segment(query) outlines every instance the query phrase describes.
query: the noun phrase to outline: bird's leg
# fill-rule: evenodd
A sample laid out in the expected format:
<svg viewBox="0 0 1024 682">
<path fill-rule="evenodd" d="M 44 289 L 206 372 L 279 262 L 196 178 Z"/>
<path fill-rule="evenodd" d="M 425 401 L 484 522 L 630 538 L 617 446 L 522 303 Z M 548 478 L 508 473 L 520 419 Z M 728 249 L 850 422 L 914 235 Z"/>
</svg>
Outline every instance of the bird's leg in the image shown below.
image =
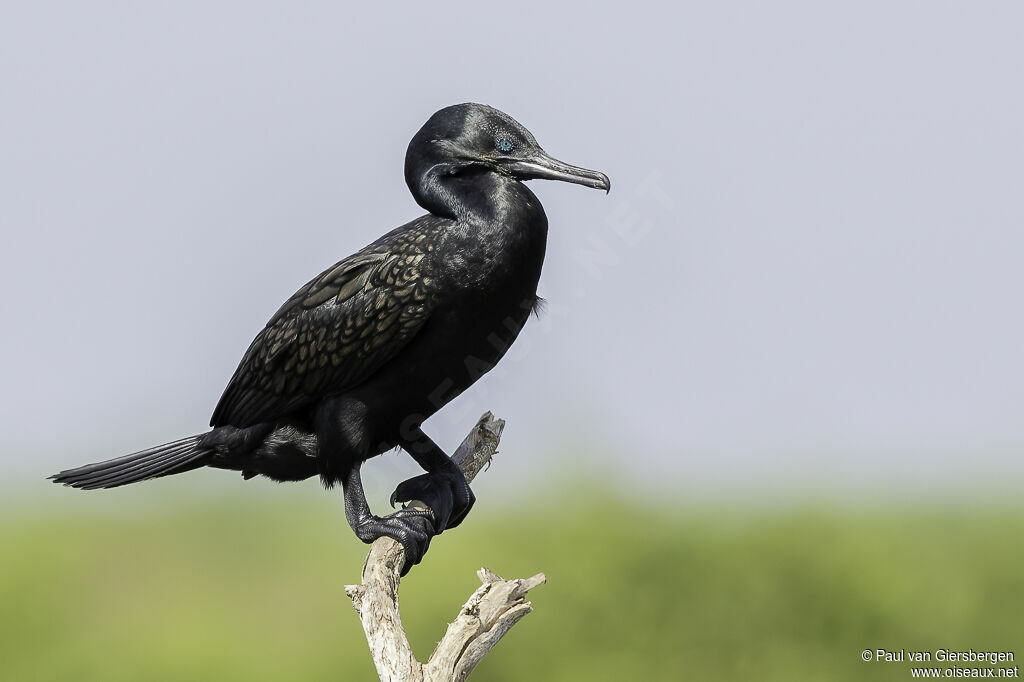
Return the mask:
<svg viewBox="0 0 1024 682">
<path fill-rule="evenodd" d="M 391 497 L 391 504 L 416 500 L 426 503 L 434 511 L 436 528 L 438 534 L 461 523 L 475 502 L 475 497 L 458 465 L 418 427 L 408 433 L 409 438 L 403 438 L 401 445 L 427 473 L 405 481 L 399 484 Z"/>
<path fill-rule="evenodd" d="M 408 573 L 411 567 L 420 562 L 428 549 L 431 537 L 435 534 L 433 516 L 430 510 L 416 509 L 402 509 L 384 517 L 373 516 L 366 500 L 360 473 L 361 463 L 355 462 L 342 481 L 346 518 L 358 538 L 364 542 L 370 543 L 383 536 L 390 537 L 401 543 L 405 551 L 405 562 L 402 572 L 402 576 Z"/>
</svg>

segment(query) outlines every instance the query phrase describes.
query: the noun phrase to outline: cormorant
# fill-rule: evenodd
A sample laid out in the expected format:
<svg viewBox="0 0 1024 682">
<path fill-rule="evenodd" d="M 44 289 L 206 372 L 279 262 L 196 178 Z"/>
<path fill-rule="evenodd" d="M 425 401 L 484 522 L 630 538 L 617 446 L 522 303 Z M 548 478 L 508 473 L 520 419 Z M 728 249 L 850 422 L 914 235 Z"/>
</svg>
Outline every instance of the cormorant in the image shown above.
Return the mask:
<svg viewBox="0 0 1024 682">
<path fill-rule="evenodd" d="M 529 131 L 507 114 L 485 105 L 466 103 L 437 111 L 411 140 L 405 159 L 405 180 L 418 205 L 430 212 L 388 233 L 317 276 L 288 299 L 250 344 L 214 411 L 210 431 L 122 457 L 62 472 L 52 477 L 56 482 L 83 489 L 108 488 L 207 466 L 240 471 L 246 479 L 260 474 L 276 481 L 304 480 L 318 474 L 327 487 L 342 483 L 347 521 L 365 543 L 386 534 L 404 544 L 407 570 L 422 558 L 432 536 L 461 523 L 476 499 L 461 472 L 446 453 L 421 430 L 421 423 L 492 368 L 514 341 L 538 301 L 536 290 L 545 253 L 548 220 L 538 199 L 522 182 L 533 179 L 559 180 L 609 191 L 607 175 L 566 164 L 546 154 Z M 423 500 L 430 510 L 403 508 L 383 518 L 371 514 L 360 480 L 361 462 L 398 446 L 406 450 L 427 473 L 398 484 L 390 503 Z"/>
</svg>

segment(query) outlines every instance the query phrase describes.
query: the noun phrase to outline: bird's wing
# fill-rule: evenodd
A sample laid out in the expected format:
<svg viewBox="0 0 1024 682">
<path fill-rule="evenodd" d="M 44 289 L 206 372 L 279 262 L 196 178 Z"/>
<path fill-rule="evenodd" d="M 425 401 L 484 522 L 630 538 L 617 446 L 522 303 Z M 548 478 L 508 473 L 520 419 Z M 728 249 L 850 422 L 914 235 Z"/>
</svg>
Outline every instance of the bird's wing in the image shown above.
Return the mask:
<svg viewBox="0 0 1024 682">
<path fill-rule="evenodd" d="M 394 356 L 414 337 L 428 319 L 432 305 L 430 292 L 431 278 L 422 276 L 419 267 L 425 253 L 423 234 L 414 232 L 403 239 L 383 239 L 330 268 L 303 287 L 283 305 L 250 345 L 214 411 L 210 426 L 232 425 L 240 428 L 277 419 L 309 405 L 327 395 L 336 394 L 361 383 Z"/>
</svg>

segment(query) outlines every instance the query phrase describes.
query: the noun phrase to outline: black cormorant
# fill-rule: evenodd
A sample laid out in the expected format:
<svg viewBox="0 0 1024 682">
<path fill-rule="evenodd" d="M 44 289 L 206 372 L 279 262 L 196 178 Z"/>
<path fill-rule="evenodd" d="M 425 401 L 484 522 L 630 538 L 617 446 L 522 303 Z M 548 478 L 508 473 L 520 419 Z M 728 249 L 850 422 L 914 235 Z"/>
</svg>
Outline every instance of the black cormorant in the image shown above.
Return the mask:
<svg viewBox="0 0 1024 682">
<path fill-rule="evenodd" d="M 385 534 L 404 544 L 407 569 L 421 559 L 432 536 L 459 524 L 473 505 L 474 497 L 458 466 L 421 429 L 422 422 L 492 368 L 511 345 L 535 306 L 548 226 L 540 201 L 521 181 L 536 179 L 560 180 L 608 191 L 611 183 L 605 174 L 568 165 L 546 154 L 529 131 L 505 113 L 490 107 L 472 103 L 447 107 L 435 113 L 412 139 L 406 154 L 405 179 L 417 203 L 430 213 L 394 230 L 318 275 L 286 301 L 249 346 L 212 415 L 211 431 L 112 460 L 65 471 L 52 477 L 57 482 L 83 489 L 108 488 L 206 466 L 241 471 L 246 479 L 260 474 L 277 481 L 303 480 L 318 474 L 326 486 L 343 485 L 346 516 L 357 536 L 367 543 Z M 361 462 L 399 445 L 427 472 L 400 484 L 392 496 L 392 504 L 418 499 L 431 509 L 404 508 L 382 518 L 370 513 L 359 476 Z"/>
</svg>

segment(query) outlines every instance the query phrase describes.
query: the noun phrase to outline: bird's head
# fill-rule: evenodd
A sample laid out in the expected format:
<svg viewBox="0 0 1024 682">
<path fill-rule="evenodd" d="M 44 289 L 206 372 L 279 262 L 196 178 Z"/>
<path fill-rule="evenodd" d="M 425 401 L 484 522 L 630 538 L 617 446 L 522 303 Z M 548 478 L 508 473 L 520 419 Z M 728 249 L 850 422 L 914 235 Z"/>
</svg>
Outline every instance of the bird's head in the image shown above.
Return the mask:
<svg viewBox="0 0 1024 682">
<path fill-rule="evenodd" d="M 463 177 L 481 173 L 493 173 L 520 181 L 539 179 L 557 180 L 610 191 L 610 181 L 605 174 L 568 164 L 551 157 L 540 147 L 532 133 L 510 116 L 487 105 L 467 103 L 447 107 L 436 112 L 412 139 L 407 152 L 405 170 L 406 180 L 417 201 L 429 209 L 434 208 L 423 202 L 423 195 L 429 193 L 430 186 L 451 178 Z"/>
</svg>

